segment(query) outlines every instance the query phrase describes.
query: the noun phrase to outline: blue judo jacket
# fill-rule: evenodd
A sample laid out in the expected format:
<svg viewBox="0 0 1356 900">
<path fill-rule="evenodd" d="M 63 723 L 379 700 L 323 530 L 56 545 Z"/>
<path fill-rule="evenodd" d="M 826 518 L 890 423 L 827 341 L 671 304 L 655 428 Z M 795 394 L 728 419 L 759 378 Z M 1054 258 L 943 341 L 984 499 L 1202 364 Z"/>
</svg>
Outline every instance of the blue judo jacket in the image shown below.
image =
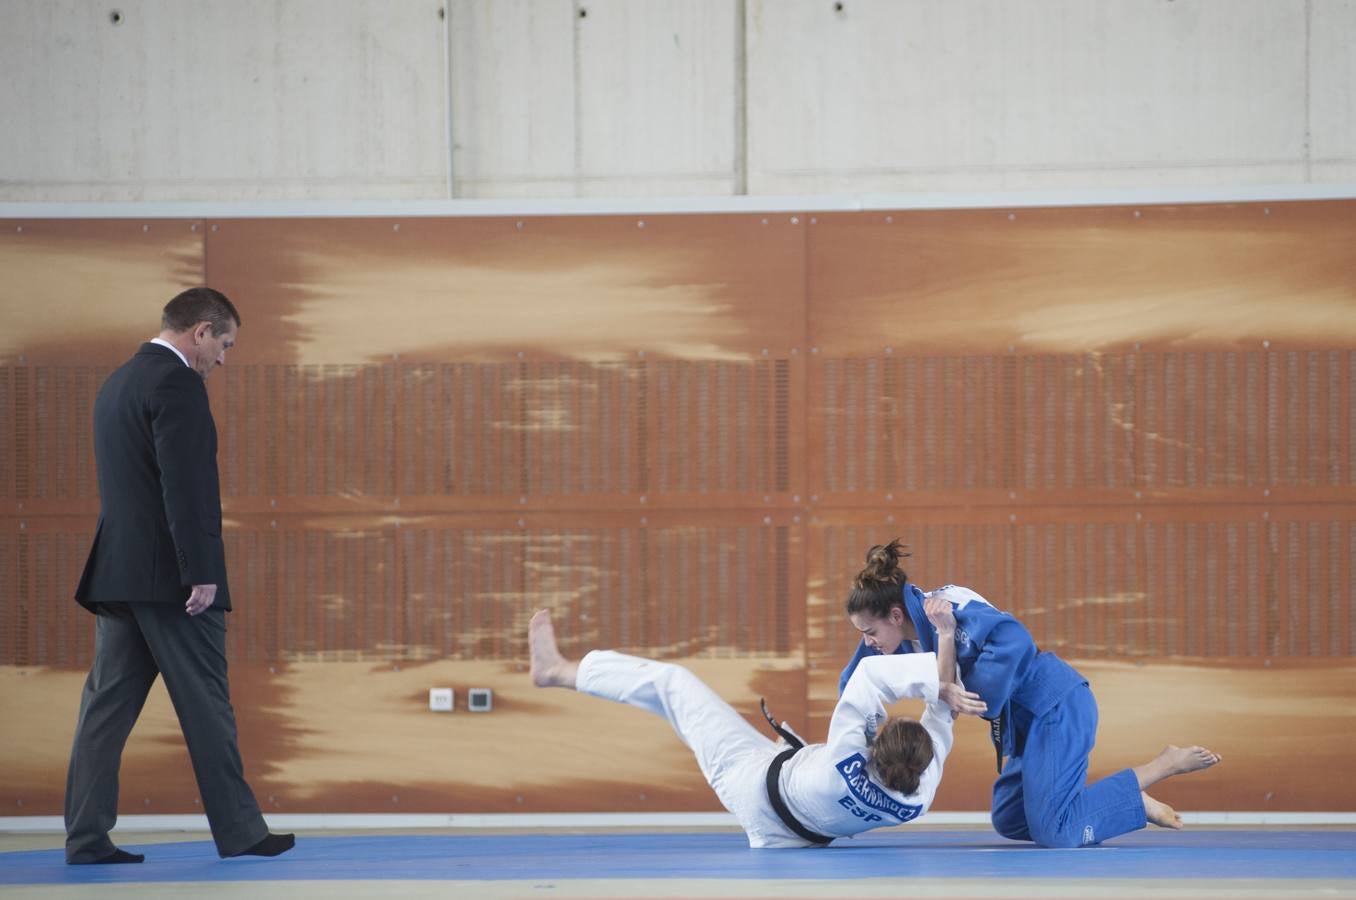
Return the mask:
<svg viewBox="0 0 1356 900">
<path fill-rule="evenodd" d="M 971 590 L 948 585 L 934 591 L 952 602 L 957 625 L 955 636 L 956 654 L 961 680 L 967 690 L 979 694 L 987 708 L 986 719 L 1003 716 L 1002 756 L 1009 757 L 1020 755 L 1031 722 L 1055 706 L 1067 693 L 1088 682 L 1077 671 L 1051 652 L 1041 652 L 1026 628 L 1012 615 L 997 609 Z M 925 594 L 911 582 L 902 585 L 902 602 L 917 632 L 919 652 L 936 652 L 936 634 L 924 611 Z M 879 653 L 862 642 L 842 673 L 839 686 L 840 694 L 861 658 Z M 894 653 L 914 652 L 911 642 L 904 642 Z"/>
</svg>

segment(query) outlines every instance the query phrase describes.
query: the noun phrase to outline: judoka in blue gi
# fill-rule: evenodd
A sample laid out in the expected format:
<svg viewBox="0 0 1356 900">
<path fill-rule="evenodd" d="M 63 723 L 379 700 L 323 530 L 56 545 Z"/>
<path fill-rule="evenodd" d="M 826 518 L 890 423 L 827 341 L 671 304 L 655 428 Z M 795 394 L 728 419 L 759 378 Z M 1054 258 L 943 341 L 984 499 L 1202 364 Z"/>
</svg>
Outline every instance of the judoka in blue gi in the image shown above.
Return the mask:
<svg viewBox="0 0 1356 900">
<path fill-rule="evenodd" d="M 991 822 L 1000 835 L 1048 847 L 1069 848 L 1095 844 L 1141 828 L 1148 822 L 1177 830 L 1183 821 L 1171 807 L 1143 791 L 1161 779 L 1213 766 L 1221 757 L 1202 747 L 1168 747 L 1149 762 L 1087 784 L 1088 758 L 1094 743 L 1098 716 L 1097 703 L 1085 677 L 1053 653 L 1041 651 L 1020 621 L 967 588 L 949 585 L 927 594 L 909 582 L 898 561 L 906 555 L 898 540 L 872 548 L 847 600 L 847 613 L 863 639 L 841 675 L 840 691 L 863 660 L 875 655 L 936 651 L 940 643 L 953 642 L 961 683 L 984 700 L 998 757 L 999 775 L 993 786 Z"/>
</svg>

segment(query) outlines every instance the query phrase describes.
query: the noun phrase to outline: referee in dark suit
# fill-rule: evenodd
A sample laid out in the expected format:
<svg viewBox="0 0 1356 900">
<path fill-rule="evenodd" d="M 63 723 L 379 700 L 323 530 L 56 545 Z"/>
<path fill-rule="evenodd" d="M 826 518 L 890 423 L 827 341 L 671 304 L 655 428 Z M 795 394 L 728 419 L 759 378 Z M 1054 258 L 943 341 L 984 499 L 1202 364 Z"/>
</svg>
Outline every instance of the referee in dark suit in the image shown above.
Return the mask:
<svg viewBox="0 0 1356 900">
<path fill-rule="evenodd" d="M 117 816 L 121 752 L 157 676 L 162 674 L 182 729 L 216 847 L 221 857 L 247 855 L 275 856 L 293 847 L 293 835 L 271 835 L 243 773 L 227 679 L 226 612 L 231 609 L 222 538 L 216 431 L 203 381 L 234 345 L 241 318 L 230 301 L 215 289 L 191 288 L 165 305 L 160 336 L 145 344 L 103 384 L 94 406 L 94 444 L 102 513 L 75 599 L 96 614 L 95 655 L 83 690 L 68 774 L 65 809 L 67 863 L 141 862 L 144 857 L 117 848 L 108 837 Z"/>
</svg>

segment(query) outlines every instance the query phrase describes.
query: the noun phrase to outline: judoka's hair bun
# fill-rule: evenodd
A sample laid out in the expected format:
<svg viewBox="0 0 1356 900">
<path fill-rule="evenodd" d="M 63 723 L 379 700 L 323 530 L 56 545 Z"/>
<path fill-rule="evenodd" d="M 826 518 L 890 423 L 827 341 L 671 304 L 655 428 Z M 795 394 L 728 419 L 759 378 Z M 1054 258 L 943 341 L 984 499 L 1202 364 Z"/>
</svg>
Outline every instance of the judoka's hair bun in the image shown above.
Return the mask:
<svg viewBox="0 0 1356 900">
<path fill-rule="evenodd" d="M 859 573 L 855 583 L 856 587 L 863 588 L 882 583 L 896 585 L 902 584 L 907 577 L 899 565 L 900 560 L 910 555 L 903 547 L 901 539 L 897 538 L 885 545 L 874 545 L 867 553 L 865 566 Z"/>
<path fill-rule="evenodd" d="M 849 616 L 864 612 L 875 618 L 887 616 L 893 606 L 902 606 L 901 586 L 907 582 L 907 574 L 899 567 L 899 561 L 910 555 L 903 547 L 901 540 L 897 538 L 886 545 L 874 545 L 867 554 L 865 567 L 856 575 L 846 603 L 846 610 Z"/>
</svg>

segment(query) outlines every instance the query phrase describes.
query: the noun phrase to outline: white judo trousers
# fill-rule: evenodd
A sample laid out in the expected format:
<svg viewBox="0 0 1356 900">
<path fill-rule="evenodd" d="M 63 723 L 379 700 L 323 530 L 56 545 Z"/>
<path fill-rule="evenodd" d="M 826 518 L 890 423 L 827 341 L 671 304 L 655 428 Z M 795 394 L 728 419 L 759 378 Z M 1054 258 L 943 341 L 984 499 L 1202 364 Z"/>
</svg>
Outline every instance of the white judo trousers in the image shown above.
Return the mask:
<svg viewBox="0 0 1356 900">
<path fill-rule="evenodd" d="M 773 758 L 785 747 L 754 728 L 726 702 L 688 670 L 680 666 L 609 651 L 591 651 L 579 663 L 576 687 L 579 692 L 641 708 L 665 718 L 693 753 L 702 772 L 725 808 L 733 814 L 747 835 L 751 848 L 814 846 L 792 832 L 779 820 L 766 795 L 766 772 Z"/>
</svg>

